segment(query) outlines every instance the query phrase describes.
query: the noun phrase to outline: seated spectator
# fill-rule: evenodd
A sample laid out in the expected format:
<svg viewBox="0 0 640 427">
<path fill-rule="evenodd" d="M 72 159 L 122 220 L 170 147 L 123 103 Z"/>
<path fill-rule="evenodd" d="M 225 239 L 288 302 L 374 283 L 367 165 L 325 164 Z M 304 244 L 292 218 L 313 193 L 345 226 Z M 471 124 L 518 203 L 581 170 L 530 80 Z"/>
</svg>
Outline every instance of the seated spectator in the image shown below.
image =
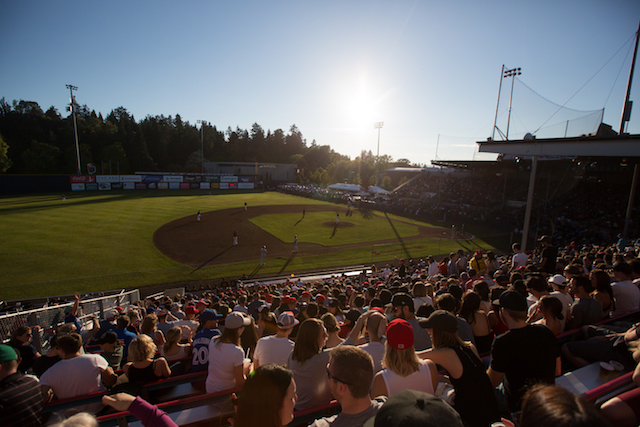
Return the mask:
<svg viewBox="0 0 640 427">
<path fill-rule="evenodd" d="M 142 322 L 140 329 L 140 333 L 147 335 L 152 338 L 157 347 L 161 347 L 165 342 L 165 337 L 163 332 L 157 329 L 158 319 L 157 315 L 154 312 L 145 316 Z"/>
<path fill-rule="evenodd" d="M 18 371 L 18 366 L 20 362 L 20 358 L 16 350 L 11 346 L 0 344 L 0 418 L 4 427 L 30 427 L 41 426 L 40 413 L 43 404 L 42 399 L 42 395 L 38 381 L 31 376 L 25 375 Z"/>
<path fill-rule="evenodd" d="M 590 327 L 589 329 L 594 329 L 599 336 L 594 337 L 588 340 L 567 342 L 562 347 L 562 352 L 569 362 L 577 368 L 583 367 L 595 362 L 615 360 L 623 364 L 626 369 L 634 369 L 636 364 L 629 351 L 629 343 L 638 339 L 638 330 L 640 324 L 636 324 L 627 330 L 624 334 L 620 334 L 616 331 L 603 328 Z"/>
<path fill-rule="evenodd" d="M 288 368 L 292 370 L 297 386 L 297 393 L 299 398 L 296 404 L 296 410 L 301 410 L 331 402 L 331 394 L 326 374 L 325 368 L 329 361 L 330 350 L 323 350 L 328 336 L 326 329 L 320 319 L 310 318 L 301 323 L 298 335 L 293 350 L 288 360 Z"/>
<path fill-rule="evenodd" d="M 296 387 L 292 372 L 283 366 L 275 364 L 267 364 L 256 369 L 253 374 L 246 381 L 237 398 L 236 414 L 232 424 L 235 427 L 253 427 L 257 426 L 274 427 L 282 427 L 290 424 L 294 417 L 293 412 L 297 400 Z"/>
<path fill-rule="evenodd" d="M 640 423 L 640 341 L 636 341 L 630 342 L 629 347 L 633 352 L 633 358 L 637 365 L 632 376 L 633 381 L 637 387 L 629 391 L 623 393 L 609 400 L 602 405 L 601 409 L 602 413 L 613 425 L 623 427 L 630 426 L 638 426 Z"/>
<path fill-rule="evenodd" d="M 386 317 L 382 314 L 382 310 L 372 309 L 360 316 L 350 334 L 344 342 L 347 345 L 358 345 L 359 348 L 365 351 L 371 356 L 374 363 L 374 374 L 382 370 L 382 362 L 385 352 L 385 347 L 380 338 L 385 334 L 387 322 Z M 368 343 L 363 339 L 361 344 L 360 333 L 364 330 L 368 336 Z"/>
<path fill-rule="evenodd" d="M 123 346 L 121 345 L 115 332 L 109 331 L 100 339 L 93 342 L 98 345 L 102 351 L 101 355 L 109 362 L 109 366 L 115 371 L 120 369 L 123 357 Z"/>
<path fill-rule="evenodd" d="M 157 349 L 156 345 L 151 338 L 144 334 L 141 334 L 130 343 L 128 360 L 123 369 L 129 380 L 132 385 L 127 390 L 134 391 L 141 388 L 144 384 L 158 380 L 162 378 L 167 378 L 172 374 L 165 357 L 160 357 L 154 360 Z"/>
<path fill-rule="evenodd" d="M 360 427 L 369 419 L 375 415 L 386 399 L 382 396 L 372 400 L 369 395 L 370 385 L 374 377 L 373 362 L 370 355 L 360 348 L 351 346 L 338 346 L 331 351 L 330 360 L 326 370 L 332 395 L 341 404 L 341 412 L 333 416 L 315 420 L 309 427 L 347 426 L 354 427 Z"/>
<path fill-rule="evenodd" d="M 49 352 L 41 357 L 35 359 L 33 367 L 33 371 L 36 376 L 40 378 L 44 372 L 56 363 L 61 360 L 60 355 L 57 344 L 57 342 L 59 335 L 55 334 L 49 341 L 50 348 Z"/>
<path fill-rule="evenodd" d="M 637 310 L 640 306 L 640 290 L 637 286 L 633 284 L 632 279 L 633 270 L 630 264 L 623 262 L 617 262 L 613 267 L 613 271 L 614 281 L 611 286 L 615 300 L 615 309 L 612 316 L 618 316 L 630 311 Z"/>
<path fill-rule="evenodd" d="M 156 326 L 159 331 L 166 335 L 166 333 L 171 327 L 175 326 L 175 322 L 179 320 L 166 310 L 162 309 L 157 312 L 158 322 Z"/>
<path fill-rule="evenodd" d="M 212 309 L 207 309 L 202 312 L 199 318 L 201 327 L 194 337 L 192 345 L 192 363 L 191 372 L 200 372 L 208 370 L 209 352 L 209 345 L 212 338 L 221 334 L 220 330 L 218 328 L 218 321 L 223 317 Z M 202 384 L 202 388 L 204 388 L 204 384 Z"/>
<path fill-rule="evenodd" d="M 599 302 L 602 311 L 601 318 L 608 318 L 615 309 L 613 292 L 611 286 L 611 278 L 605 271 L 598 269 L 593 269 L 590 273 L 589 277 L 591 281 L 593 290 L 590 295 L 594 299 Z"/>
<path fill-rule="evenodd" d="M 563 308 L 563 316 L 566 321 L 570 318 L 570 307 L 574 300 L 573 296 L 569 293 L 567 288 L 568 280 L 562 275 L 554 275 L 548 279 L 548 283 L 553 287 L 554 291 L 550 293 L 550 295 L 559 299 L 562 304 Z M 565 323 L 563 320 L 563 328 Z"/>
<path fill-rule="evenodd" d="M 166 341 L 160 350 L 160 355 L 170 362 L 191 357 L 192 353 L 192 345 L 191 334 L 189 337 L 189 342 L 185 344 L 180 343 L 182 332 L 181 328 L 174 326 L 167 333 L 165 337 Z"/>
<path fill-rule="evenodd" d="M 408 388 L 434 394 L 438 383 L 438 373 L 435 364 L 429 360 L 425 361 L 418 358 L 415 351 L 412 327 L 408 322 L 402 319 L 394 319 L 387 327 L 387 339 L 385 355 L 383 361 L 383 370 L 375 375 L 371 389 L 371 397 L 385 396 L 389 397 L 401 390 Z"/>
<path fill-rule="evenodd" d="M 449 293 L 446 293 L 437 298 L 437 308 L 448 312 L 456 316 L 456 320 L 458 321 L 458 334 L 463 341 L 469 341 L 475 345 L 475 340 L 472 328 L 467 320 L 455 314 L 459 311 L 460 306 L 459 302 Z M 424 323 L 421 320 L 421 325 Z"/>
<path fill-rule="evenodd" d="M 345 321 L 340 327 L 339 338 L 347 338 L 351 331 L 355 325 L 358 319 L 362 315 L 362 311 L 355 309 L 351 309 L 345 312 Z"/>
<path fill-rule="evenodd" d="M 244 354 L 241 345 L 240 338 L 244 329 L 252 324 L 251 319 L 242 313 L 238 312 L 230 312 L 225 319 L 225 327 L 221 335 L 211 339 L 209 346 L 209 353 L 208 374 L 206 382 L 206 389 L 207 393 L 211 393 L 230 389 L 242 386 L 244 383 L 251 367 L 250 363 L 245 363 Z"/>
<path fill-rule="evenodd" d="M 199 326 L 199 322 L 195 320 L 195 316 L 200 312 L 193 305 L 189 305 L 184 308 L 185 315 L 183 319 L 178 321 L 174 323 L 174 326 L 177 326 L 181 328 L 182 332 L 181 340 L 186 341 L 191 334 L 195 334 Z"/>
<path fill-rule="evenodd" d="M 58 346 L 62 360 L 55 364 L 45 372 L 40 379 L 44 401 L 47 402 L 51 400 L 54 394 L 59 399 L 65 399 L 105 390 L 115 384 L 117 377 L 105 359 L 99 355 L 93 354 L 79 354 L 82 347 L 82 339 L 78 333 L 72 333 L 59 337 Z M 101 403 L 80 406 L 62 411 L 67 415 L 84 411 L 96 414 L 102 407 Z"/>
<path fill-rule="evenodd" d="M 274 313 L 270 311 L 266 305 L 261 305 L 263 306 L 256 308 L 259 314 L 259 318 L 257 323 L 258 327 L 258 331 L 257 333 L 259 338 L 277 334 L 277 319 Z"/>
<path fill-rule="evenodd" d="M 117 328 L 112 331 L 115 332 L 123 347 L 123 357 L 126 358 L 128 357 L 128 349 L 130 342 L 138 336 L 127 329 L 130 325 L 130 320 L 129 316 L 125 315 L 121 315 L 116 319 Z"/>
<path fill-rule="evenodd" d="M 417 312 L 420 307 L 424 304 L 429 304 L 427 305 L 434 306 L 433 301 L 431 297 L 427 295 L 427 291 L 424 282 L 416 282 L 413 288 L 413 292 L 414 312 Z"/>
<path fill-rule="evenodd" d="M 424 350 L 431 347 L 431 340 L 428 333 L 420 325 L 420 320 L 415 316 L 413 299 L 407 294 L 401 292 L 394 295 L 390 303 L 394 318 L 399 318 L 407 321 L 411 325 L 414 336 L 415 349 L 418 351 Z"/>
<path fill-rule="evenodd" d="M 467 291 L 463 298 L 462 306 L 460 310 L 460 317 L 465 319 L 471 326 L 473 333 L 476 347 L 480 355 L 484 356 L 489 354 L 494 336 L 489 321 L 485 312 L 480 309 L 481 300 L 478 294 L 471 291 Z"/>
<path fill-rule="evenodd" d="M 324 348 L 328 349 L 333 348 L 341 344 L 344 340 L 339 336 L 340 328 L 337 320 L 335 316 L 329 312 L 321 316 L 321 319 L 324 324 L 328 334 L 328 338 Z"/>
<path fill-rule="evenodd" d="M 263 365 L 270 364 L 277 364 L 286 366 L 289 356 L 293 350 L 295 343 L 288 338 L 295 325 L 299 324 L 299 320 L 295 318 L 292 312 L 286 311 L 280 315 L 277 324 L 277 334 L 260 338 L 257 343 L 253 358 L 254 370 Z"/>
<path fill-rule="evenodd" d="M 567 321 L 567 329 L 573 329 L 585 325 L 589 325 L 601 320 L 602 314 L 601 305 L 594 299 L 589 296 L 592 290 L 591 280 L 583 276 L 572 277 L 569 283 L 569 291 L 574 295 L 575 299 L 574 303 L 570 307 L 571 318 Z"/>
<path fill-rule="evenodd" d="M 24 374 L 32 368 L 35 360 L 41 356 L 39 353 L 31 343 L 33 331 L 31 327 L 27 326 L 22 326 L 15 329 L 12 334 L 8 343 L 10 346 L 14 347 L 20 356 L 21 360 L 18 370 Z"/>
<path fill-rule="evenodd" d="M 402 390 L 390 397 L 381 407 L 373 420 L 369 420 L 365 425 L 368 427 L 465 427 L 458 413 L 448 404 L 440 398 L 428 393 L 407 389 Z"/>
<path fill-rule="evenodd" d="M 564 319 L 562 302 L 556 297 L 549 295 L 545 295 L 540 299 L 536 305 L 536 309 L 533 314 L 533 316 L 537 316 L 539 314 L 543 317 L 538 320 L 530 323 L 543 325 L 550 329 L 556 336 L 563 331 L 563 321 Z"/>
</svg>

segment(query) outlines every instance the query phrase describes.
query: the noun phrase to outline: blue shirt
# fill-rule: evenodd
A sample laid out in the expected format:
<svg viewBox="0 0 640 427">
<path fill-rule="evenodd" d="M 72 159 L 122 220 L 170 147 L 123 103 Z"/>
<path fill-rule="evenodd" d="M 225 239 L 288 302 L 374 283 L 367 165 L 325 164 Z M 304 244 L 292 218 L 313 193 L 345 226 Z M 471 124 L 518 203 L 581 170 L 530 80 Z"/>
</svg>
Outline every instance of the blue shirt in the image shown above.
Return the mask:
<svg viewBox="0 0 640 427">
<path fill-rule="evenodd" d="M 125 329 L 116 328 L 111 330 L 111 331 L 115 332 L 122 344 L 124 348 L 123 351 L 123 356 L 125 359 L 128 355 L 128 347 L 131 341 L 137 337 L 137 335 Z"/>
<path fill-rule="evenodd" d="M 193 340 L 192 361 L 192 367 L 191 372 L 200 372 L 208 370 L 209 352 L 209 344 L 212 338 L 221 334 L 220 330 L 216 329 L 203 329 L 197 332 Z"/>
</svg>

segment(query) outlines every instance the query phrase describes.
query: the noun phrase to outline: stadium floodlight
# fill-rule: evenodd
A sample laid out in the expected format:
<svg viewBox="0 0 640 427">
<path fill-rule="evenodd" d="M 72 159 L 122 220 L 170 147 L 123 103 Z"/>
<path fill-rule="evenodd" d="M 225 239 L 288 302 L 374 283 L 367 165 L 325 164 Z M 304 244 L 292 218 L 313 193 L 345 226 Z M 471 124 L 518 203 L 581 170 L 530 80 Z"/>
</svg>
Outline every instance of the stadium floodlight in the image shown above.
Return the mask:
<svg viewBox="0 0 640 427">
<path fill-rule="evenodd" d="M 521 74 L 521 68 L 519 67 L 503 71 L 503 78 L 511 77 L 512 78 L 510 98 L 509 102 L 508 115 L 506 134 L 506 140 L 508 140 L 509 134 L 510 117 L 511 113 L 512 105 L 512 99 L 514 83 L 515 76 Z"/>
<path fill-rule="evenodd" d="M 204 128 L 204 126 L 208 124 L 208 122 L 203 120 L 197 120 L 197 124 L 201 124 L 201 173 L 204 173 L 204 151 L 203 146 L 204 148 L 203 142 L 204 132 L 203 134 Z"/>
<path fill-rule="evenodd" d="M 377 152 L 376 173 L 376 175 L 375 186 L 378 187 L 378 183 L 379 165 L 379 155 L 380 135 L 380 130 L 383 126 L 385 122 L 375 122 L 374 125 L 374 129 L 378 129 L 378 135 Z"/>
<path fill-rule="evenodd" d="M 81 176 L 81 167 L 79 147 L 77 127 L 75 109 L 75 99 L 73 93 L 74 90 L 78 90 L 78 87 L 69 84 L 65 86 L 70 89 L 71 99 L 70 97 L 71 105 L 71 109 L 73 120 L 74 131 L 75 139 L 76 156 L 77 164 L 77 174 Z"/>
</svg>

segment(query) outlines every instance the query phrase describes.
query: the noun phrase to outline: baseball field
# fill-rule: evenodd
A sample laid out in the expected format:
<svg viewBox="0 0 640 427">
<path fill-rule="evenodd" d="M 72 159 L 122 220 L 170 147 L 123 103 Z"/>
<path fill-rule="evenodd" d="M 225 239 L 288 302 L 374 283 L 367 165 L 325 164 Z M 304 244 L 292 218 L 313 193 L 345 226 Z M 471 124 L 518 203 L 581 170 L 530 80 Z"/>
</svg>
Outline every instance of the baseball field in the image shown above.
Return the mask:
<svg viewBox="0 0 640 427">
<path fill-rule="evenodd" d="M 244 275 L 254 278 L 294 274 L 305 271 L 448 253 L 462 246 L 472 251 L 471 243 L 451 240 L 449 228 L 415 221 L 381 212 L 357 209 L 348 217 L 346 206 L 273 192 L 223 192 L 162 190 L 148 191 L 68 193 L 65 201 L 57 194 L 0 198 L 0 266 L 0 299 L 5 300 L 154 285 L 210 281 L 219 282 L 221 277 L 234 278 Z M 473 246 L 489 250 L 493 246 L 476 235 Z M 259 266 L 260 247 L 267 246 L 267 258 L 264 266 Z M 298 238 L 298 252 L 293 252 L 296 234 Z M 238 237 L 238 245 L 233 245 L 234 231 Z M 197 221 L 197 212 L 201 212 L 201 220 Z"/>
</svg>

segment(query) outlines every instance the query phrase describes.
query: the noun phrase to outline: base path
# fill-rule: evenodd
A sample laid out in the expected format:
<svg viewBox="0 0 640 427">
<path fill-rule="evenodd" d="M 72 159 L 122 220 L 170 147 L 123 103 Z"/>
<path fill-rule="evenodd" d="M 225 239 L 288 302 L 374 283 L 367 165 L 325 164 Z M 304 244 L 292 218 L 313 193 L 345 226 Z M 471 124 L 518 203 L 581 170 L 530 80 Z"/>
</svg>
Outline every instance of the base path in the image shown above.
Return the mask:
<svg viewBox="0 0 640 427">
<path fill-rule="evenodd" d="M 169 222 L 156 230 L 153 236 L 153 242 L 159 251 L 171 259 L 190 267 L 199 268 L 209 265 L 220 264 L 251 260 L 259 261 L 262 244 L 267 246 L 268 258 L 280 256 L 287 257 L 291 255 L 292 243 L 282 241 L 249 221 L 250 218 L 266 214 L 293 213 L 328 211 L 340 213 L 341 217 L 339 227 L 353 226 L 346 216 L 346 207 L 340 206 L 312 205 L 253 206 L 245 210 L 243 206 L 235 208 L 202 213 L 201 221 L 197 222 L 195 214 Z M 370 246 L 377 243 L 397 243 L 397 239 L 328 247 L 319 244 L 299 242 L 299 250 L 309 255 L 334 253 L 341 248 L 359 246 Z M 404 241 L 425 238 L 445 238 L 451 233 L 449 229 L 418 226 L 420 236 L 403 238 Z M 238 245 L 232 245 L 234 230 L 238 235 Z M 358 214 L 357 210 L 353 213 Z"/>
</svg>

